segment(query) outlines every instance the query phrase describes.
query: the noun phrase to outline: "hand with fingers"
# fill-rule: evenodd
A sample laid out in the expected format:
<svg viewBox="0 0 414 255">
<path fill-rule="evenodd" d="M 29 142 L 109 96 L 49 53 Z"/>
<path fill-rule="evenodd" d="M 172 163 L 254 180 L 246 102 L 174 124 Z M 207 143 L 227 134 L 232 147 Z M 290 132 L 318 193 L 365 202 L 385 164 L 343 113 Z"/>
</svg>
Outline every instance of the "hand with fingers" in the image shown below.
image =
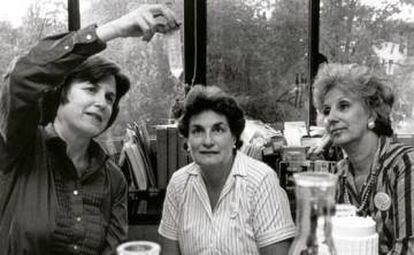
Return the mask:
<svg viewBox="0 0 414 255">
<path fill-rule="evenodd" d="M 167 6 L 159 4 L 151 4 L 147 5 L 143 5 L 119 18 L 105 24 L 97 29 L 98 36 L 105 42 L 118 37 L 141 37 L 145 41 L 151 40 L 155 33 L 166 33 L 178 29 L 180 25 L 176 18 L 174 13 Z"/>
</svg>

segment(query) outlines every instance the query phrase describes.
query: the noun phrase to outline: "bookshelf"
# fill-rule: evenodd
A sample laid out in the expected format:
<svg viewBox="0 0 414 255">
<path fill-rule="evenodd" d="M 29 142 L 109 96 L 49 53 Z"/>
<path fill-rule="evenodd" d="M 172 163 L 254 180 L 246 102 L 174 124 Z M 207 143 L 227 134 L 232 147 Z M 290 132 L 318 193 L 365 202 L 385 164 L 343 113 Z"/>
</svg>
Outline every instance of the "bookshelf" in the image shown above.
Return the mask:
<svg viewBox="0 0 414 255">
<path fill-rule="evenodd" d="M 185 141 L 179 134 L 177 126 L 173 124 L 163 125 L 157 125 L 155 128 L 155 137 L 150 137 L 144 124 L 133 123 L 128 127 L 121 151 L 115 158 L 126 178 L 129 187 L 128 198 L 128 221 L 130 226 L 141 225 L 158 225 L 160 221 L 162 213 L 162 209 L 165 196 L 165 191 L 169 180 L 175 171 L 191 162 L 191 158 L 188 152 L 184 148 Z"/>
</svg>

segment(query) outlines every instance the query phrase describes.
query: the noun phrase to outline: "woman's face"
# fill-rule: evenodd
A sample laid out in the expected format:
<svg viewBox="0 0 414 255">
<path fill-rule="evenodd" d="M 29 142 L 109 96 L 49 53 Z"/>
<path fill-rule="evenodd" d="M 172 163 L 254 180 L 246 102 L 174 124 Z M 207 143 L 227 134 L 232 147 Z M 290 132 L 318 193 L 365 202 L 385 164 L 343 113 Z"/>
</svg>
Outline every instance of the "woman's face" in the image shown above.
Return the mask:
<svg viewBox="0 0 414 255">
<path fill-rule="evenodd" d="M 368 122 L 374 120 L 359 97 L 346 93 L 342 90 L 336 87 L 335 87 L 327 92 L 321 112 L 322 114 L 323 122 L 327 131 L 330 135 L 333 143 L 335 145 L 345 146 L 361 140 L 369 131 L 368 126 Z"/>
<path fill-rule="evenodd" d="M 116 84 L 114 76 L 108 76 L 94 84 L 88 81 L 74 81 L 70 86 L 67 96 L 68 102 L 60 105 L 58 109 L 57 118 L 62 125 L 64 132 L 69 132 L 76 135 L 89 138 L 93 137 L 101 133 L 106 127 L 112 113 L 112 109 L 116 98 Z"/>
<path fill-rule="evenodd" d="M 231 131 L 226 117 L 211 110 L 206 110 L 190 118 L 189 125 L 188 144 L 194 161 L 202 167 L 207 167 L 225 165 L 231 162 L 233 155 L 233 146 L 236 140 Z"/>
</svg>

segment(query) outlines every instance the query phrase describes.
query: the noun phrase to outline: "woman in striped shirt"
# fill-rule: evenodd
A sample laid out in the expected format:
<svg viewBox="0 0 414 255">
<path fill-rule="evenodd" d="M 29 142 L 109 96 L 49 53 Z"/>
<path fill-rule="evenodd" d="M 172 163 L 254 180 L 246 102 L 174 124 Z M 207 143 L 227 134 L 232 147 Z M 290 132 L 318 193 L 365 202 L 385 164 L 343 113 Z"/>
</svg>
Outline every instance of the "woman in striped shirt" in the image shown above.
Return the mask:
<svg viewBox="0 0 414 255">
<path fill-rule="evenodd" d="M 175 172 L 168 185 L 159 232 L 162 235 L 163 254 L 187 254 L 191 255 L 200 254 L 287 254 L 291 239 L 295 233 L 295 229 L 291 216 L 286 194 L 280 186 L 275 172 L 268 166 L 237 151 L 241 144 L 240 137 L 245 125 L 244 114 L 234 99 L 230 97 L 216 86 L 194 86 L 188 95 L 184 107 L 184 112 L 179 124 L 180 133 L 188 139 L 188 145 L 195 163 L 188 165 Z"/>
<path fill-rule="evenodd" d="M 393 142 L 391 137 L 393 133 L 390 118 L 394 97 L 386 79 L 369 68 L 364 66 L 354 64 L 346 65 L 333 63 L 324 65 L 319 71 L 314 84 L 314 99 L 316 107 L 322 115 L 324 124 L 333 144 L 342 148 L 346 154 L 345 158 L 338 163 L 338 172 L 340 176 L 338 198 L 338 203 L 350 203 L 356 206 L 359 215 L 369 215 L 375 219 L 378 233 L 380 237 L 379 248 L 380 254 L 414 254 L 413 215 L 412 202 L 414 198 L 414 191 L 413 187 L 414 177 L 413 167 L 414 159 L 414 147 Z"/>
</svg>

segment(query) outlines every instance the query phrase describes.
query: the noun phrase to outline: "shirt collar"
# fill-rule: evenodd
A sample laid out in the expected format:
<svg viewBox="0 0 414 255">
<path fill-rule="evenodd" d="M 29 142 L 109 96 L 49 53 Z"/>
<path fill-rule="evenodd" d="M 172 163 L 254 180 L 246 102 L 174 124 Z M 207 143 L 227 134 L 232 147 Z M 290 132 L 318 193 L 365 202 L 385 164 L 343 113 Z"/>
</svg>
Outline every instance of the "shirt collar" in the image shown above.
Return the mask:
<svg viewBox="0 0 414 255">
<path fill-rule="evenodd" d="M 102 168 L 108 158 L 107 154 L 104 151 L 98 143 L 92 139 L 91 140 L 89 146 L 88 151 L 91 157 L 91 161 L 89 169 L 82 178 L 89 176 L 97 171 Z M 46 144 L 50 146 L 55 146 L 66 155 L 66 144 L 58 135 L 52 123 L 48 123 L 45 128 L 45 136 Z"/>
</svg>

